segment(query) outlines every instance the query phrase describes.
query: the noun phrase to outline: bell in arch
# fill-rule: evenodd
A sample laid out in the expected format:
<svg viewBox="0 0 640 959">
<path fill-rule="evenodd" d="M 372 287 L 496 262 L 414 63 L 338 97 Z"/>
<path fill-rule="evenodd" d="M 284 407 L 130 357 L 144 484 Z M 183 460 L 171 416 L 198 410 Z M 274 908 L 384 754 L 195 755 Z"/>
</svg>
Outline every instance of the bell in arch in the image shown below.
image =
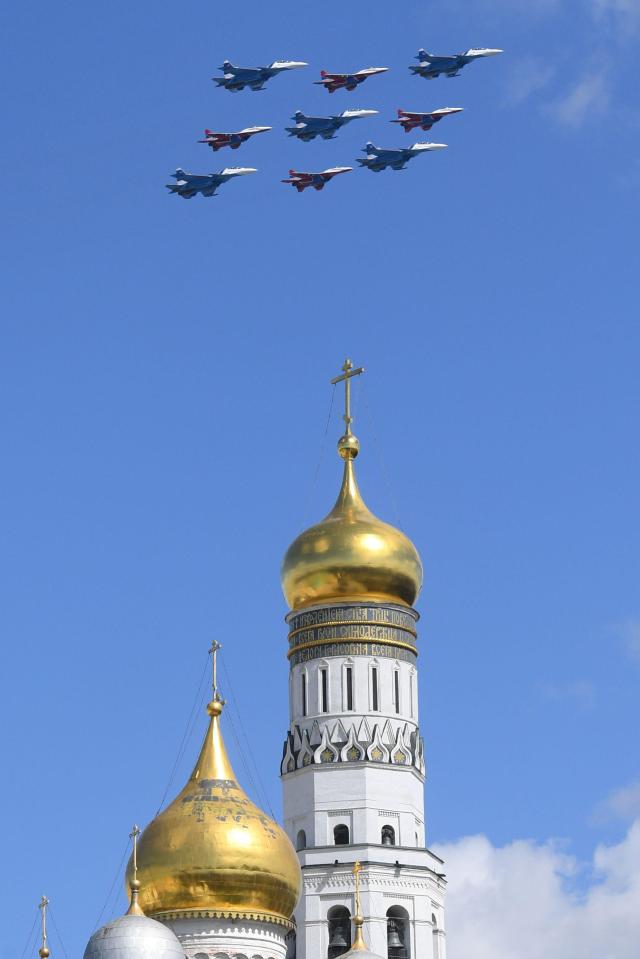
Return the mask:
<svg viewBox="0 0 640 959">
<path fill-rule="evenodd" d="M 402 949 L 404 945 L 400 937 L 398 926 L 396 922 L 392 919 L 388 920 L 387 943 L 389 949 Z"/>
<path fill-rule="evenodd" d="M 331 951 L 339 949 L 343 951 L 346 951 L 349 945 L 345 933 L 345 928 L 342 924 L 336 923 L 333 928 L 329 945 Z M 335 955 L 339 955 L 341 953 L 334 953 Z"/>
</svg>

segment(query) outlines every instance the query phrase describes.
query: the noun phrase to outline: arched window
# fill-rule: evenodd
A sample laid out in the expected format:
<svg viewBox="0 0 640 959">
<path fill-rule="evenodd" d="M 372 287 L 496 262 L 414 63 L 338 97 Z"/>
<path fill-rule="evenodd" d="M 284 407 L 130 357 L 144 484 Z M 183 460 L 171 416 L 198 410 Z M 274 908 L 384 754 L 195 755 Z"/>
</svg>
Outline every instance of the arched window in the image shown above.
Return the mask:
<svg viewBox="0 0 640 959">
<path fill-rule="evenodd" d="M 388 959 L 410 959 L 410 931 L 409 914 L 402 906 L 392 906 L 387 911 L 387 953 Z"/>
<path fill-rule="evenodd" d="M 348 845 L 350 840 L 349 833 L 349 827 L 344 824 L 339 824 L 335 826 L 333 831 L 334 835 L 334 841 L 335 845 Z"/>
<path fill-rule="evenodd" d="M 296 849 L 299 851 L 305 849 L 307 845 L 306 835 L 305 831 L 301 829 L 297 834 L 296 845 Z"/>
<path fill-rule="evenodd" d="M 395 829 L 390 825 L 383 825 L 381 835 L 381 840 L 383 845 L 391 846 L 395 846 L 396 842 L 395 835 Z"/>
<path fill-rule="evenodd" d="M 345 907 L 341 906 L 335 906 L 330 908 L 327 915 L 329 940 L 327 959 L 336 959 L 349 949 L 351 945 L 351 918 L 349 910 Z"/>
</svg>

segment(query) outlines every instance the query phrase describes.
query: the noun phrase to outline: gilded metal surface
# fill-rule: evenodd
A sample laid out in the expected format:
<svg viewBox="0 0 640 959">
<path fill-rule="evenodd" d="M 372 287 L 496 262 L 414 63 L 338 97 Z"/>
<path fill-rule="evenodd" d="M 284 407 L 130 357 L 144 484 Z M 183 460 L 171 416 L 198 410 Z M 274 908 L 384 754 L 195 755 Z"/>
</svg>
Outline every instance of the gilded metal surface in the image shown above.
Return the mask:
<svg viewBox="0 0 640 959">
<path fill-rule="evenodd" d="M 364 504 L 355 477 L 353 457 L 346 457 L 342 485 L 334 508 L 323 521 L 305 531 L 291 544 L 284 558 L 281 573 L 282 587 L 289 606 L 296 611 L 307 606 L 345 600 L 413 605 L 421 587 L 423 574 L 421 562 L 415 546 L 401 531 L 375 517 Z"/>
<path fill-rule="evenodd" d="M 301 888 L 301 870 L 294 848 L 282 829 L 251 802 L 239 785 L 227 755 L 220 729 L 221 699 L 215 699 L 209 705 L 210 724 L 197 762 L 189 781 L 173 802 L 142 832 L 137 849 L 137 868 L 141 885 L 139 897 L 141 907 L 147 915 L 212 911 L 244 916 L 259 914 L 267 919 L 290 920 Z M 130 860 L 127 878 L 132 879 L 133 864 Z"/>
</svg>

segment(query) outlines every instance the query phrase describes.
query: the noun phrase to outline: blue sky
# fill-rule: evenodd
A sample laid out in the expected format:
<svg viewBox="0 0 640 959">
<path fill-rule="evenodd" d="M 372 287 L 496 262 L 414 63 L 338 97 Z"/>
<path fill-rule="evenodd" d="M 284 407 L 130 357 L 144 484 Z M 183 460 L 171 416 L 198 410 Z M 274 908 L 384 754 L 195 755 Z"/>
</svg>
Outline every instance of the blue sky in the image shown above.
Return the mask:
<svg viewBox="0 0 640 959">
<path fill-rule="evenodd" d="M 429 772 L 427 803 L 429 841 L 453 844 L 480 833 L 494 851 L 528 839 L 536 851 L 557 839 L 584 867 L 598 843 L 616 849 L 640 807 L 637 728 L 640 663 L 637 254 L 640 124 L 637 100 L 640 9 L 633 0 L 412 3 L 355 2 L 333 8 L 277 3 L 158 5 L 115 2 L 99 7 L 71 2 L 14 4 L 3 13 L 5 102 L 2 209 L 4 266 L 0 413 L 3 448 L 0 623 L 4 652 L 0 701 L 4 779 L 3 954 L 21 955 L 41 892 L 49 894 L 67 953 L 80 955 L 114 880 L 131 823 L 151 818 L 167 785 L 212 638 L 219 639 L 268 801 L 279 811 L 278 761 L 287 720 L 284 604 L 277 579 L 281 556 L 297 531 L 329 510 L 339 483 L 336 408 L 318 470 L 333 377 L 347 354 L 368 370 L 355 394 L 361 486 L 371 509 L 408 531 L 424 556 L 420 680 Z M 316 169 L 352 162 L 367 139 L 390 146 L 412 140 L 389 123 L 397 108 L 426 109 L 449 105 L 466 109 L 431 132 L 448 150 L 418 159 L 403 173 L 357 171 L 301 196 L 279 182 L 290 167 Z M 247 65 L 284 57 L 309 61 L 311 67 L 274 80 L 264 93 L 228 95 L 209 80 L 225 57 Z M 282 131 L 296 107 L 314 113 L 348 106 L 379 109 L 380 117 L 352 123 L 331 143 L 300 144 Z M 482 45 L 504 47 L 505 55 L 470 67 L 460 78 L 426 83 L 405 69 L 420 45 L 444 53 Z M 259 174 L 228 185 L 216 199 L 182 202 L 163 188 L 175 166 L 202 173 L 236 163 L 258 166 Z M 205 127 L 234 129 L 254 122 L 275 127 L 235 154 L 196 144 Z M 392 68 L 350 95 L 312 86 L 320 70 L 356 69 L 370 64 Z M 186 777 L 205 723 L 195 726 L 172 785 Z M 247 779 L 232 736 L 227 737 L 243 780 Z"/>
</svg>

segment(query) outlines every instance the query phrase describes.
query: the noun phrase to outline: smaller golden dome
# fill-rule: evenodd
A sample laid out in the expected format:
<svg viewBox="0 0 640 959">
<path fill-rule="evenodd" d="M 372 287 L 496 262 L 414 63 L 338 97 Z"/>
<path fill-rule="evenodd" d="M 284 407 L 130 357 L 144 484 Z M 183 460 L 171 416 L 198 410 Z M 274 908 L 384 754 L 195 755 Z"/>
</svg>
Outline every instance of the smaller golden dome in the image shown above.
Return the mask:
<svg viewBox="0 0 640 959">
<path fill-rule="evenodd" d="M 423 572 L 419 554 L 411 541 L 404 533 L 374 516 L 364 504 L 357 484 L 353 462 L 359 451 L 358 439 L 348 429 L 338 442 L 338 451 L 344 462 L 344 474 L 338 498 L 332 510 L 324 520 L 303 532 L 287 550 L 281 569 L 281 579 L 284 595 L 291 609 L 296 610 L 307 606 L 332 602 L 359 601 L 389 602 L 412 606 L 418 596 L 422 583 Z"/>
<path fill-rule="evenodd" d="M 170 805 L 148 825 L 141 835 L 137 852 L 137 874 L 140 878 L 139 903 L 145 914 L 155 916 L 165 913 L 204 912 L 289 923 L 301 888 L 301 870 L 295 850 L 284 831 L 270 818 L 251 802 L 238 783 L 226 752 L 220 728 L 220 718 L 224 703 L 216 697 L 208 706 L 210 722 L 198 760 L 188 783 Z M 127 872 L 129 883 L 134 877 L 133 859 Z"/>
</svg>

